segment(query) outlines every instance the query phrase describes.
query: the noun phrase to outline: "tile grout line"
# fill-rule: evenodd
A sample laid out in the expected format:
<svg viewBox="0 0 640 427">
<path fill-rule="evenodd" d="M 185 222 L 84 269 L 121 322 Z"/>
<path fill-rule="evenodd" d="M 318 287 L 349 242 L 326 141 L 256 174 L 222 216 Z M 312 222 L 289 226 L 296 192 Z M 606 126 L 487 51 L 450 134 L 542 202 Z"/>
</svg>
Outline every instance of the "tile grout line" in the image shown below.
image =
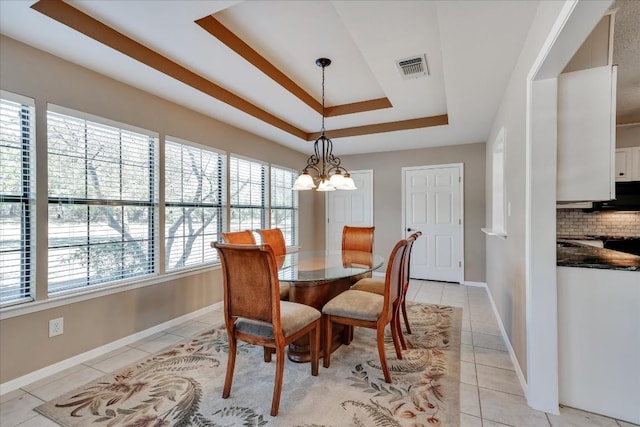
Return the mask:
<svg viewBox="0 0 640 427">
<path fill-rule="evenodd" d="M 479 411 L 481 423 L 482 426 L 484 426 L 484 421 L 480 396 L 480 389 L 478 379 L 477 365 L 477 361 L 475 353 L 475 349 L 473 333 L 473 323 L 471 317 L 472 317 L 471 306 L 469 301 L 468 288 L 466 288 L 466 294 L 467 300 L 466 302 L 469 307 L 469 320 L 471 332 L 471 342 L 474 359 L 474 370 L 476 378 L 476 388 L 478 404 Z"/>
</svg>

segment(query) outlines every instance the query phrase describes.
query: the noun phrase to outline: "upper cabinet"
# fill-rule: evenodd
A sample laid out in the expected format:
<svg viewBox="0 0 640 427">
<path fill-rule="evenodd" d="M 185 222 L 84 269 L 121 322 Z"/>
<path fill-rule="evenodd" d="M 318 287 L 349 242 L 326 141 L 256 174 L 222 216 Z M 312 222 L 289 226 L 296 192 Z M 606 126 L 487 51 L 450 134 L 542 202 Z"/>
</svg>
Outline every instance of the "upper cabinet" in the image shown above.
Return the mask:
<svg viewBox="0 0 640 427">
<path fill-rule="evenodd" d="M 562 202 L 587 201 L 601 201 L 615 198 L 615 175 L 616 95 L 617 66 L 612 66 L 613 14 L 605 16 L 558 78 L 557 175 L 557 201 Z"/>
<path fill-rule="evenodd" d="M 616 148 L 615 161 L 616 166 L 615 173 L 615 181 L 640 181 L 640 147 L 630 147 L 626 148 Z"/>
</svg>

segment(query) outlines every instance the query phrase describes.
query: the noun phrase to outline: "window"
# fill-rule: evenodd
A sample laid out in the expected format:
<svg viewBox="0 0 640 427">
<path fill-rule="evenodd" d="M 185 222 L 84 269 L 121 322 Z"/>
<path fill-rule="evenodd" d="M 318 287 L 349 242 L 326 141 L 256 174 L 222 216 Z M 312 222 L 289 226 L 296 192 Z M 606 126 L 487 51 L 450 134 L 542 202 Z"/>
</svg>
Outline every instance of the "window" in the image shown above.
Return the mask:
<svg viewBox="0 0 640 427">
<path fill-rule="evenodd" d="M 209 149 L 203 149 L 175 141 L 165 142 L 165 226 L 166 270 L 169 271 L 185 267 L 201 265 L 217 259 L 217 252 L 210 247 L 210 242 L 218 240 L 219 233 L 223 231 L 224 186 L 225 155 Z"/>
<path fill-rule="evenodd" d="M 8 305 L 33 300 L 32 283 L 32 229 L 31 224 L 34 195 L 32 190 L 31 173 L 32 150 L 34 145 L 34 104 L 33 100 L 1 91 L 0 96 L 0 305 Z"/>
<path fill-rule="evenodd" d="M 230 177 L 229 175 L 230 198 L 230 216 L 229 231 L 254 230 L 260 228 L 266 228 L 266 190 L 267 186 L 266 179 L 266 165 L 258 162 L 236 157 L 231 157 L 229 163 Z"/>
<path fill-rule="evenodd" d="M 492 222 L 491 227 L 493 232 L 501 235 L 506 234 L 505 213 L 505 202 L 506 196 L 504 179 L 505 161 L 505 148 L 506 144 L 504 127 L 502 127 L 493 143 L 492 158 Z"/>
<path fill-rule="evenodd" d="M 270 205 L 271 219 L 271 228 L 280 228 L 284 235 L 287 246 L 297 246 L 298 202 L 297 192 L 291 189 L 297 177 L 297 172 L 290 170 L 272 166 L 271 169 L 271 201 Z"/>
<path fill-rule="evenodd" d="M 50 294 L 68 290 L 113 282 L 154 273 L 156 255 L 154 245 L 157 211 L 157 138 L 155 134 L 55 106 L 50 106 L 47 116 L 48 158 L 48 278 Z"/>
</svg>

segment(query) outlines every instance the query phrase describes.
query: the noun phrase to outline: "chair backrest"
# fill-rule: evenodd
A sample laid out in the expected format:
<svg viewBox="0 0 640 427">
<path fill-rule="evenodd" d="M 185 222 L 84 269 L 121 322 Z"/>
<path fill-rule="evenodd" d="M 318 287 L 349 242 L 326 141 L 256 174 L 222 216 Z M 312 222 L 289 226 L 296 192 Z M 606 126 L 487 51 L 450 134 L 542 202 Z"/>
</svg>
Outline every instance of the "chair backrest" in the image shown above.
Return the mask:
<svg viewBox="0 0 640 427">
<path fill-rule="evenodd" d="M 360 251 L 372 253 L 373 251 L 374 235 L 375 227 L 360 227 L 344 226 L 342 236 L 342 250 Z"/>
<path fill-rule="evenodd" d="M 238 244 L 246 244 L 255 245 L 256 243 L 255 238 L 253 234 L 250 230 L 243 230 L 245 231 L 233 232 L 222 232 L 221 234 L 223 239 L 225 243 Z"/>
<path fill-rule="evenodd" d="M 274 334 L 281 329 L 280 320 L 280 298 L 279 283 L 274 255 L 270 246 L 264 245 L 231 244 L 217 242 L 213 243 L 220 257 L 222 267 L 224 298 L 224 314 L 227 325 L 238 317 L 256 320 L 274 324 Z"/>
<path fill-rule="evenodd" d="M 405 252 L 405 257 L 403 269 L 403 281 L 402 279 L 403 285 L 409 284 L 410 279 L 410 269 L 412 249 L 413 244 L 417 238 L 421 236 L 422 232 L 418 231 L 408 236 L 407 240 L 408 243 Z"/>
<path fill-rule="evenodd" d="M 259 229 L 258 232 L 262 240 L 262 244 L 267 244 L 271 247 L 275 256 L 278 257 L 286 254 L 286 243 L 281 229 L 277 228 L 271 229 Z"/>
<path fill-rule="evenodd" d="M 399 298 L 402 287 L 404 262 L 404 256 L 407 246 L 408 240 L 402 239 L 396 243 L 389 257 L 385 278 L 385 287 L 384 294 L 385 298 L 383 308 L 383 312 L 391 312 L 394 302 Z"/>
</svg>

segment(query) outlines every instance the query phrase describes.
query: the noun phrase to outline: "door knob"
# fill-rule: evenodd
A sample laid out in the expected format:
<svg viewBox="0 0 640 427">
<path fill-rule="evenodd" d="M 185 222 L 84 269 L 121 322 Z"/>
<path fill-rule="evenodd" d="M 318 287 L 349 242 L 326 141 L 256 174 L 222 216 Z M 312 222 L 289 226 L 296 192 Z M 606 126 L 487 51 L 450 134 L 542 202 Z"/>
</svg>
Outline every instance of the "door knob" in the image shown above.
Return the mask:
<svg viewBox="0 0 640 427">
<path fill-rule="evenodd" d="M 410 232 L 415 230 L 411 228 L 407 228 L 407 232 Z"/>
</svg>

